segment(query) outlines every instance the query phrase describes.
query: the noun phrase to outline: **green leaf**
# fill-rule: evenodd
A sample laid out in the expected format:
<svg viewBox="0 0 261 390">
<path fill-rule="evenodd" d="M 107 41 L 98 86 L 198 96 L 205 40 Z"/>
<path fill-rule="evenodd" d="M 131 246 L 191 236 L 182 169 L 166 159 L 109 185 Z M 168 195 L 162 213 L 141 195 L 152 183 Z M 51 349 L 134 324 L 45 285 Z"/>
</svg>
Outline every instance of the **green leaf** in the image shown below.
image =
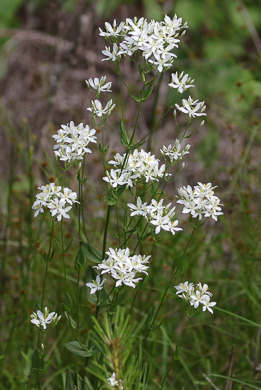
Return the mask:
<svg viewBox="0 0 261 390">
<path fill-rule="evenodd" d="M 141 141 L 133 145 L 130 145 L 128 149 L 131 150 L 135 149 L 143 145 L 146 141 L 147 140 L 142 140 L 144 141 Z"/>
<path fill-rule="evenodd" d="M 155 305 L 153 305 L 150 309 L 147 316 L 145 323 L 148 328 L 150 328 L 152 324 L 154 317 Z"/>
<path fill-rule="evenodd" d="M 43 370 L 44 366 L 44 361 L 40 353 L 39 353 L 38 349 L 36 349 L 33 354 L 32 359 L 32 369 L 35 370 Z"/>
<path fill-rule="evenodd" d="M 103 198 L 109 206 L 113 206 L 117 203 L 117 199 L 113 197 L 104 196 L 104 198 Z"/>
<path fill-rule="evenodd" d="M 80 248 L 77 254 L 75 261 L 75 268 L 77 271 L 81 271 L 84 268 L 85 264 L 85 258 L 83 253 L 81 249 L 82 248 Z"/>
<path fill-rule="evenodd" d="M 124 121 L 125 120 L 121 119 L 120 127 L 121 131 L 121 141 L 123 145 L 127 147 L 129 146 L 129 142 L 130 142 L 125 128 Z"/>
<path fill-rule="evenodd" d="M 67 312 L 66 310 L 65 313 L 64 312 L 66 318 L 67 318 L 70 324 L 73 329 L 77 329 L 77 325 L 75 321 L 73 319 Z"/>
<path fill-rule="evenodd" d="M 153 85 L 151 85 L 143 92 L 141 100 L 143 102 L 147 100 L 151 94 L 153 90 Z"/>
<path fill-rule="evenodd" d="M 81 242 L 81 250 L 84 256 L 85 257 L 89 260 L 96 263 L 100 263 L 103 259 L 102 258 L 102 252 L 94 246 L 87 242 Z"/>
<path fill-rule="evenodd" d="M 136 97 L 135 95 L 130 92 L 129 93 L 132 98 L 133 99 L 138 102 L 141 102 L 142 100 L 140 97 Z"/>
<path fill-rule="evenodd" d="M 140 63 L 139 65 L 139 70 L 142 82 L 145 83 L 146 81 L 146 80 L 142 67 Z"/>
<path fill-rule="evenodd" d="M 62 303 L 62 308 L 63 310 L 68 312 L 72 309 L 73 303 L 69 293 L 67 291 L 65 303 Z"/>
<path fill-rule="evenodd" d="M 92 356 L 93 353 L 92 350 L 87 349 L 85 345 L 77 341 L 73 341 L 65 344 L 64 345 L 69 351 L 78 356 L 87 357 Z"/>
</svg>

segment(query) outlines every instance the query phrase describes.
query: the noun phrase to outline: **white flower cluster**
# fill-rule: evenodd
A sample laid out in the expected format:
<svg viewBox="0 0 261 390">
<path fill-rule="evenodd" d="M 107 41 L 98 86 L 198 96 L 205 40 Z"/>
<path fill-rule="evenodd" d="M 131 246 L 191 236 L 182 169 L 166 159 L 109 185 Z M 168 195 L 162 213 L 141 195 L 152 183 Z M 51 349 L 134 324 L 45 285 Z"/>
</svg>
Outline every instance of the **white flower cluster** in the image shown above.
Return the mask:
<svg viewBox="0 0 261 390">
<path fill-rule="evenodd" d="M 188 185 L 187 187 L 182 187 L 178 189 L 179 196 L 182 198 L 177 201 L 177 203 L 185 205 L 182 211 L 184 213 L 190 213 L 193 218 L 199 217 L 199 221 L 204 217 L 212 217 L 217 222 L 217 216 L 222 215 L 220 199 L 216 196 L 214 196 L 214 188 L 211 183 L 205 184 L 199 182 L 192 190 L 192 187 Z"/>
<path fill-rule="evenodd" d="M 208 114 L 204 113 L 204 112 L 206 108 L 204 100 L 203 102 L 199 102 L 198 100 L 194 100 L 190 95 L 188 99 L 189 100 L 183 99 L 182 100 L 182 106 L 180 106 L 177 104 L 175 104 L 176 108 L 180 111 L 185 114 L 188 114 L 189 118 L 193 117 L 193 118 L 202 116 L 206 116 Z"/>
<path fill-rule="evenodd" d="M 172 80 L 173 81 L 169 84 L 168 84 L 170 88 L 175 89 L 177 89 L 179 93 L 182 93 L 187 89 L 194 87 L 193 82 L 194 82 L 194 78 L 193 81 L 186 73 L 185 76 L 183 71 L 179 76 L 178 73 L 178 72 L 171 74 Z"/>
<path fill-rule="evenodd" d="M 99 96 L 101 92 L 112 92 L 110 89 L 112 84 L 113 83 L 109 82 L 105 84 L 106 78 L 106 76 L 102 76 L 101 79 L 100 79 L 96 77 L 94 79 L 90 78 L 87 80 L 85 80 L 86 83 L 89 88 L 89 89 L 93 89 L 96 90 L 97 96 L 97 97 Z"/>
<path fill-rule="evenodd" d="M 165 164 L 159 167 L 159 160 L 155 158 L 155 156 L 150 154 L 152 152 L 145 152 L 142 148 L 139 152 L 136 148 L 134 152 L 129 154 L 125 163 L 125 167 L 121 168 L 125 160 L 125 154 L 121 156 L 118 152 L 114 157 L 114 160 L 108 162 L 116 167 L 119 166 L 119 169 L 111 169 L 110 172 L 106 171 L 107 176 L 102 179 L 106 181 L 114 188 L 118 187 L 120 185 L 127 185 L 131 187 L 134 185 L 133 181 L 144 178 L 146 182 L 153 180 L 159 181 L 157 180 L 163 177 L 165 172 Z"/>
<path fill-rule="evenodd" d="M 82 122 L 76 126 L 72 120 L 69 124 L 65 125 L 61 125 L 61 129 L 58 130 L 57 134 L 51 136 L 55 139 L 56 143 L 54 147 L 54 154 L 62 161 L 66 163 L 72 163 L 76 161 L 82 160 L 85 153 L 91 153 L 91 150 L 87 147 L 90 142 L 96 143 L 95 129 L 91 129 L 88 125 L 84 127 Z"/>
<path fill-rule="evenodd" d="M 32 206 L 33 210 L 36 210 L 34 216 L 37 217 L 39 213 L 44 213 L 44 206 L 50 211 L 51 215 L 59 221 L 63 218 L 69 219 L 71 217 L 67 213 L 71 210 L 73 203 L 80 203 L 76 200 L 77 198 L 77 193 L 66 187 L 62 189 L 62 186 L 56 186 L 53 182 L 44 186 L 37 187 L 42 191 L 36 195 L 36 200 Z M 69 204 L 69 206 L 66 205 Z"/>
<path fill-rule="evenodd" d="M 163 145 L 163 149 L 160 150 L 162 154 L 164 157 L 164 159 L 167 155 L 171 163 L 183 157 L 184 155 L 189 154 L 190 145 L 188 143 L 182 151 L 181 149 L 181 145 L 178 139 L 176 139 L 173 147 L 171 144 L 167 147 Z"/>
<path fill-rule="evenodd" d="M 57 313 L 53 312 L 49 313 L 49 311 L 46 306 L 43 313 L 39 310 L 31 315 L 31 322 L 37 326 L 38 327 L 40 327 L 45 330 L 47 326 L 47 325 L 52 323 L 52 326 L 55 326 L 58 322 L 60 320 L 61 316 L 58 317 Z"/>
<path fill-rule="evenodd" d="M 113 48 L 107 47 L 105 49 L 102 53 L 107 57 L 103 60 L 119 61 L 122 55 L 126 55 L 131 56 L 138 51 L 140 52 L 147 62 L 147 64 L 158 70 L 158 72 L 163 72 L 172 66 L 174 60 L 177 56 L 173 53 L 173 49 L 178 48 L 178 43 L 188 27 L 186 21 L 183 25 L 182 18 L 178 18 L 176 14 L 173 19 L 166 15 L 164 21 L 160 22 L 153 20 L 149 22 L 144 18 L 136 18 L 132 19 L 128 18 L 118 26 L 117 25 L 115 19 L 112 27 L 109 23 L 105 23 L 105 31 L 100 30 L 100 35 L 104 37 L 111 43 L 113 43 Z"/>
<path fill-rule="evenodd" d="M 152 199 L 151 203 L 148 206 L 147 203 L 142 203 L 141 197 L 137 197 L 137 205 L 132 204 L 128 203 L 128 207 L 132 210 L 131 216 L 139 215 L 144 216 L 149 223 L 156 227 L 155 232 L 157 235 L 161 229 L 166 231 L 170 231 L 174 235 L 176 231 L 182 230 L 182 228 L 177 227 L 179 221 L 173 219 L 175 215 L 175 207 L 171 208 L 171 203 L 166 206 L 163 205 L 163 199 L 158 202 L 156 200 Z"/>
<path fill-rule="evenodd" d="M 103 260 L 98 266 L 93 267 L 101 271 L 101 274 L 109 273 L 113 278 L 117 280 L 116 287 L 120 286 L 123 284 L 135 288 L 135 283 L 139 282 L 143 278 L 135 278 L 137 272 L 142 273 L 149 274 L 145 271 L 149 268 L 147 265 L 151 256 L 146 256 L 136 255 L 130 256 L 130 252 L 129 248 L 123 249 L 117 249 L 109 248 L 109 251 L 107 252 L 108 258 Z"/>
<path fill-rule="evenodd" d="M 117 388 L 121 390 L 125 389 L 124 388 L 122 384 L 122 380 L 117 380 L 116 377 L 116 373 L 114 372 L 111 377 L 107 379 L 108 383 L 111 388 Z"/>
<path fill-rule="evenodd" d="M 181 298 L 190 303 L 190 305 L 194 307 L 194 308 L 198 308 L 200 304 L 203 305 L 203 311 L 207 310 L 213 314 L 212 306 L 213 308 L 216 304 L 216 302 L 211 302 L 210 300 L 213 294 L 208 291 L 208 286 L 207 284 L 201 285 L 203 284 L 199 283 L 197 285 L 198 288 L 195 288 L 193 283 L 188 283 L 187 281 L 184 283 L 182 283 L 177 286 L 173 287 L 177 290 L 176 294 Z"/>
</svg>

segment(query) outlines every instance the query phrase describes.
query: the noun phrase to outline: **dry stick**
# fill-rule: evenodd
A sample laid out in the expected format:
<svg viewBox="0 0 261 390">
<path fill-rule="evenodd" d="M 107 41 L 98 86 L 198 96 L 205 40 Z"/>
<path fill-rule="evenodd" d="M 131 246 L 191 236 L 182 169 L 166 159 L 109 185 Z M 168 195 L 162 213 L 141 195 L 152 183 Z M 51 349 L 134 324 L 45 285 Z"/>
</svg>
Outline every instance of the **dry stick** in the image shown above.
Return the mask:
<svg viewBox="0 0 261 390">
<path fill-rule="evenodd" d="M 259 362 L 259 346 L 260 342 L 261 328 L 258 328 L 257 333 L 256 343 L 256 347 L 254 357 L 254 379 L 257 380 L 260 371 Z M 261 322 L 260 320 L 260 324 L 261 326 Z"/>
<path fill-rule="evenodd" d="M 232 369 L 234 361 L 234 352 L 235 346 L 233 345 L 231 349 L 231 352 L 229 358 L 229 365 L 228 372 L 227 376 L 230 378 L 232 373 Z M 226 385 L 226 389 L 224 390 L 231 390 L 232 388 L 232 384 L 233 382 L 229 379 L 228 378 Z"/>
<path fill-rule="evenodd" d="M 204 378 L 206 379 L 215 390 L 219 390 L 219 388 L 215 386 L 215 385 L 212 381 L 207 375 L 203 373 Z"/>
</svg>

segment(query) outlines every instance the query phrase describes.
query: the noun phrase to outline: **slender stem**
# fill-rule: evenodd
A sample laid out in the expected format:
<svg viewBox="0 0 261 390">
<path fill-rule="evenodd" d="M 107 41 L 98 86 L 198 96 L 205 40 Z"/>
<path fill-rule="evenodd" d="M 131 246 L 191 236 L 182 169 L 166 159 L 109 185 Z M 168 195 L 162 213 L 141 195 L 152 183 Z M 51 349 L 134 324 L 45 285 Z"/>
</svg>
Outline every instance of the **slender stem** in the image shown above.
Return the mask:
<svg viewBox="0 0 261 390">
<path fill-rule="evenodd" d="M 107 240 L 108 228 L 110 216 L 111 208 L 113 206 L 108 205 L 107 212 L 106 220 L 105 225 L 103 241 L 103 245 L 102 256 L 103 260 L 105 258 L 106 244 Z"/>
<path fill-rule="evenodd" d="M 61 242 L 62 258 L 64 274 L 64 277 L 65 291 L 67 294 L 67 275 L 65 261 L 64 251 L 64 247 L 63 230 L 63 220 L 61 220 Z"/>
<path fill-rule="evenodd" d="M 195 224 L 186 246 L 182 256 L 176 270 L 173 271 L 171 278 L 168 283 L 160 302 L 157 310 L 154 317 L 152 322 L 149 328 L 148 329 L 144 339 L 144 341 L 146 340 L 151 330 L 160 310 L 166 295 L 168 291 L 170 286 L 172 283 L 182 264 L 186 254 L 193 235 L 197 226 Z"/>
<path fill-rule="evenodd" d="M 41 305 L 41 309 L 43 312 L 43 305 L 45 293 L 46 283 L 47 276 L 50 259 L 51 248 L 52 244 L 53 237 L 54 223 L 54 219 L 52 218 L 51 235 L 49 243 L 49 247 L 47 256 L 45 260 L 46 260 L 46 266 L 44 280 L 42 296 Z"/>
</svg>

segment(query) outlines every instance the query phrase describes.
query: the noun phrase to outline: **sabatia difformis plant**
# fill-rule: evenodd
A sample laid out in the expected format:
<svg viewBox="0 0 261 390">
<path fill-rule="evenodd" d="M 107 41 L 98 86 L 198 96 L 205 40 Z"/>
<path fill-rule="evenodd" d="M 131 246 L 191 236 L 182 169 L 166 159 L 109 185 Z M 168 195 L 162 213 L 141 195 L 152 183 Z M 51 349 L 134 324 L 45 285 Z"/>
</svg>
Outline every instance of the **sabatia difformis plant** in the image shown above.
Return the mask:
<svg viewBox="0 0 261 390">
<path fill-rule="evenodd" d="M 143 352 L 169 289 L 182 269 L 189 242 L 185 246 L 182 258 L 173 261 L 173 267 L 160 301 L 137 327 L 131 315 L 135 310 L 136 298 L 145 281 L 150 284 L 150 269 L 156 261 L 153 250 L 163 233 L 171 235 L 182 235 L 182 228 L 178 218 L 179 212 L 190 213 L 193 220 L 193 232 L 209 217 L 215 220 L 222 214 L 220 200 L 214 193 L 214 188 L 211 183 L 205 184 L 199 183 L 193 188 L 189 185 L 176 189 L 177 203 L 183 205 L 183 210 L 164 200 L 165 188 L 184 168 L 183 158 L 189 154 L 190 145 L 184 142 L 189 135 L 189 127 L 192 120 L 205 115 L 206 105 L 190 96 L 186 99 L 178 98 L 172 107 L 177 130 L 177 138 L 168 146 L 163 145 L 154 154 L 146 148 L 146 140 L 151 145 L 152 131 L 144 137 L 139 137 L 139 121 L 143 103 L 153 97 L 153 88 L 162 82 L 161 74 L 174 69 L 179 43 L 189 26 L 175 15 L 173 19 L 166 15 L 163 22 L 148 21 L 144 18 L 127 19 L 118 25 L 116 21 L 105 24 L 105 30 L 100 29 L 100 35 L 109 43 L 102 52 L 105 58 L 113 63 L 120 82 L 121 94 L 121 114 L 119 139 L 125 151 L 115 153 L 113 161 L 107 158 L 108 147 L 104 141 L 104 133 L 110 130 L 108 119 L 115 107 L 114 99 L 106 100 L 106 94 L 113 91 L 112 83 L 107 81 L 106 76 L 91 78 L 85 81 L 94 96 L 87 110 L 91 115 L 90 123 L 75 125 L 73 121 L 61 127 L 53 137 L 55 141 L 54 154 L 64 172 L 74 168 L 78 181 L 78 192 L 53 183 L 38 187 L 40 191 L 33 205 L 35 217 L 49 210 L 51 225 L 51 234 L 48 252 L 43 256 L 46 264 L 41 304 L 32 316 L 31 322 L 39 328 L 39 335 L 33 361 L 33 368 L 36 372 L 36 388 L 41 388 L 40 374 L 44 367 L 44 353 L 41 344 L 42 333 L 51 324 L 55 326 L 61 317 L 44 307 L 49 263 L 56 257 L 52 248 L 55 225 L 60 224 L 61 237 L 55 241 L 62 257 L 64 272 L 64 300 L 62 307 L 74 340 L 65 344 L 66 348 L 77 356 L 76 372 L 68 371 L 66 382 L 78 389 L 143 389 L 154 380 L 150 376 L 150 365 Z M 98 143 L 104 174 L 101 184 L 108 190 L 102 201 L 107 203 L 107 212 L 101 239 L 99 245 L 93 246 L 84 211 L 85 191 L 89 191 L 85 172 L 85 162 L 96 143 Z M 64 219 L 69 219 L 75 205 L 77 209 L 78 248 L 75 259 L 76 289 L 74 296 L 70 296 L 65 257 L 73 241 L 65 247 L 63 229 Z M 198 282 L 197 287 L 186 282 L 175 286 L 178 295 L 196 310 L 201 304 L 204 311 L 212 312 L 216 303 L 210 301 L 212 294 L 208 292 L 208 285 Z M 129 60 L 139 69 L 141 88 L 134 94 L 123 79 L 120 62 Z M 181 95 L 195 85 L 189 74 L 175 72 L 170 75 L 169 87 Z M 138 104 L 134 123 L 125 127 L 125 103 L 123 99 L 123 90 Z M 178 110 L 188 118 L 184 131 L 178 124 Z M 113 231 L 112 219 L 116 215 L 117 229 Z M 86 289 L 87 302 L 81 295 L 83 285 Z M 95 135 L 97 126 L 102 130 L 100 136 Z M 85 358 L 84 364 L 79 365 L 80 358 Z M 87 324 L 87 334 L 82 330 Z M 64 322 L 60 322 L 59 327 L 65 326 Z M 140 340 L 138 347 L 135 337 Z M 119 210 L 124 204 L 124 211 Z"/>
</svg>

